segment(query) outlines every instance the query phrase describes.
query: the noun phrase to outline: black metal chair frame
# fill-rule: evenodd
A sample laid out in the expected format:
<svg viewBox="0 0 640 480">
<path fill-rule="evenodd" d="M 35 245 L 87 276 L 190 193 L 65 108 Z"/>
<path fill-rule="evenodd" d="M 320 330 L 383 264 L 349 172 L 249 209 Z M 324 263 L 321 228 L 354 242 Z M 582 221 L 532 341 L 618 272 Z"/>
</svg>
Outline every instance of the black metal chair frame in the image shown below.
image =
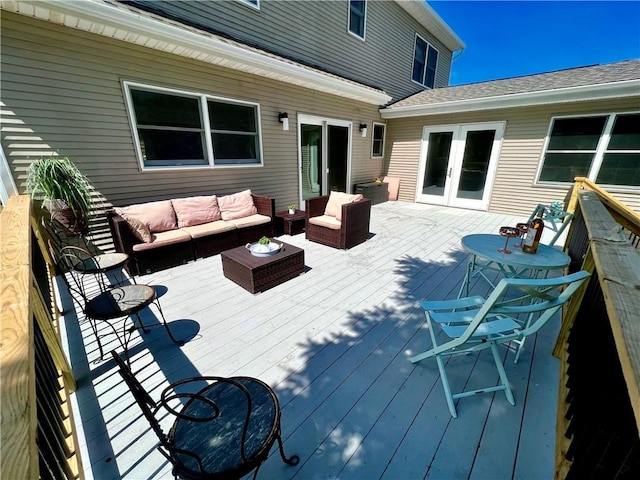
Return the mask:
<svg viewBox="0 0 640 480">
<path fill-rule="evenodd" d="M 61 248 L 58 256 L 67 260 L 65 263 L 67 268 L 72 268 L 76 272 L 83 275 L 94 275 L 100 285 L 101 290 L 103 291 L 110 287 L 123 285 L 129 280 L 135 284 L 136 282 L 134 277 L 129 278 L 124 275 L 125 267 L 129 260 L 129 255 L 119 253 L 111 254 L 93 254 L 89 251 L 81 247 L 68 245 Z M 113 273 L 118 271 L 120 272 L 120 277 L 118 281 L 107 284 L 105 280 L 109 273 Z M 116 256 L 120 257 L 118 262 L 109 262 L 109 256 Z"/>
<path fill-rule="evenodd" d="M 119 368 L 119 372 L 126 383 L 147 420 L 160 441 L 157 449 L 173 466 L 173 474 L 176 478 L 191 479 L 238 479 L 254 470 L 253 480 L 257 477 L 260 466 L 266 460 L 273 445 L 277 441 L 281 458 L 287 465 L 296 466 L 299 462 L 299 456 L 286 457 L 281 436 L 280 417 L 280 406 L 274 391 L 262 381 L 249 377 L 224 377 L 210 376 L 189 378 L 173 383 L 163 390 L 159 401 L 155 402 L 138 381 L 130 369 L 116 352 L 112 351 L 112 355 Z M 201 424 L 205 422 L 215 422 L 221 414 L 221 407 L 212 399 L 206 396 L 206 391 L 221 383 L 229 384 L 241 391 L 247 399 L 247 410 L 241 437 L 240 452 L 242 463 L 231 470 L 217 471 L 207 471 L 204 465 L 204 460 L 197 453 L 179 448 L 180 441 L 176 437 L 176 430 L 181 421 Z M 252 395 L 241 382 L 253 383 L 266 391 L 275 409 L 273 421 L 269 432 L 258 448 L 251 456 L 247 456 L 246 447 L 251 417 L 254 412 Z M 168 434 L 164 433 L 156 416 L 161 408 L 176 417 Z M 195 402 L 202 402 L 211 409 L 210 415 L 196 417 L 186 413 Z M 176 387 L 207 381 L 208 385 L 194 393 L 177 392 Z M 182 458 L 191 458 L 198 466 L 198 470 L 194 470 L 186 465 Z M 170 405 L 172 401 L 187 399 L 179 411 Z"/>
<path fill-rule="evenodd" d="M 98 361 L 104 360 L 104 351 L 101 340 L 102 336 L 98 330 L 97 321 L 106 323 L 112 330 L 127 356 L 128 361 L 128 346 L 133 332 L 139 329 L 146 333 L 150 331 L 143 323 L 139 312 L 152 304 L 156 306 L 163 324 L 172 342 L 178 345 L 184 345 L 183 341 L 177 340 L 173 335 L 168 325 L 155 291 L 152 286 L 133 284 L 108 287 L 100 278 L 104 272 L 99 270 L 90 272 L 75 267 L 84 260 L 78 256 L 79 252 L 87 252 L 79 247 L 69 246 L 62 249 L 57 262 L 63 270 L 62 274 L 73 297 L 86 317 L 96 338 L 100 354 Z M 98 291 L 93 297 L 88 291 L 83 280 L 89 273 L 94 273 L 97 277 Z M 118 330 L 112 322 L 121 318 L 125 319 L 122 325 L 122 337 L 118 334 Z M 134 324 L 128 328 L 126 320 L 129 316 Z M 147 294 L 143 297 L 133 294 L 141 291 Z M 64 272 L 69 274 L 70 282 Z"/>
</svg>

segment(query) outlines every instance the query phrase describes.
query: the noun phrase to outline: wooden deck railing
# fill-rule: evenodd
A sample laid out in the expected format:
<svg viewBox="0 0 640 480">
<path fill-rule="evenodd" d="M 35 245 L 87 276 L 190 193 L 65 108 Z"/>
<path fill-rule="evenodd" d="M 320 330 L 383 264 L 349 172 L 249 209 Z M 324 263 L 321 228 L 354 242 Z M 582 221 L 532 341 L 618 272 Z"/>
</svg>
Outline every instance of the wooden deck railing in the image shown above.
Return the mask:
<svg viewBox="0 0 640 480">
<path fill-rule="evenodd" d="M 68 396 L 75 388 L 75 381 L 62 350 L 56 318 L 52 288 L 53 265 L 33 220 L 29 196 L 17 196 L 11 198 L 0 214 L 0 299 L 2 310 L 2 320 L 0 328 L 0 387 L 1 409 L 0 444 L 2 449 L 1 476 L 8 479 L 33 479 L 37 478 L 82 479 L 83 475 Z"/>
<path fill-rule="evenodd" d="M 637 478 L 640 471 L 640 440 L 638 434 L 640 427 L 640 217 L 634 212 L 598 186 L 581 177 L 576 182 L 567 209 L 575 214 L 564 248 L 572 259 L 570 269 L 574 271 L 582 268 L 593 273 L 580 304 L 565 314 L 560 334 L 554 352 L 561 360 L 561 369 L 556 446 L 556 478 Z"/>
</svg>

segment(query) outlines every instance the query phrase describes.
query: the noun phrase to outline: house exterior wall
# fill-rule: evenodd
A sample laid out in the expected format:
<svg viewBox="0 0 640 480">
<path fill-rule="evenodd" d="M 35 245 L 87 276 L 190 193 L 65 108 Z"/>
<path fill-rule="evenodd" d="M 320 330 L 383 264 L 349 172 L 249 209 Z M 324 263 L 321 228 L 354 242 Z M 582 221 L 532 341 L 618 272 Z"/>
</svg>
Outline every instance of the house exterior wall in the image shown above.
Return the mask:
<svg viewBox="0 0 640 480">
<path fill-rule="evenodd" d="M 529 215 L 536 204 L 564 199 L 569 188 L 541 186 L 534 185 L 536 173 L 541 160 L 542 152 L 552 117 L 557 116 L 636 111 L 640 111 L 640 98 L 559 104 L 552 105 L 471 112 L 424 117 L 414 117 L 388 120 L 386 162 L 389 176 L 401 177 L 399 200 L 415 202 L 418 172 L 420 160 L 422 131 L 424 126 L 429 126 L 504 121 L 506 125 L 488 211 Z M 630 192 L 617 189 L 607 189 L 631 208 L 640 211 L 640 191 Z"/>
<path fill-rule="evenodd" d="M 26 171 L 31 161 L 54 154 L 69 156 L 90 179 L 106 207 L 183 196 L 203 194 L 227 194 L 246 188 L 276 198 L 277 209 L 285 209 L 288 204 L 298 203 L 297 115 L 301 113 L 352 121 L 352 183 L 368 181 L 382 173 L 382 159 L 370 158 L 371 134 L 362 139 L 357 124 L 380 120 L 377 106 L 358 102 L 148 49 L 3 11 L 1 36 L 2 52 L 2 146 L 19 190 L 24 193 Z M 167 87 L 258 103 L 260 109 L 264 165 L 260 167 L 184 169 L 173 171 L 140 171 L 126 109 L 122 82 L 126 80 L 157 86 Z M 289 112 L 290 131 L 283 131 L 278 119 L 278 112 Z"/>
<path fill-rule="evenodd" d="M 260 1 L 260 10 L 253 8 L 240 1 L 168 1 L 154 0 L 129 2 L 134 5 L 200 28 L 208 28 L 237 40 L 374 87 L 380 88 L 397 100 L 425 88 L 411 81 L 415 34 L 418 33 L 439 51 L 435 87 L 448 86 L 452 53 L 394 1 L 367 1 L 365 41 L 348 32 L 349 0 Z"/>
</svg>

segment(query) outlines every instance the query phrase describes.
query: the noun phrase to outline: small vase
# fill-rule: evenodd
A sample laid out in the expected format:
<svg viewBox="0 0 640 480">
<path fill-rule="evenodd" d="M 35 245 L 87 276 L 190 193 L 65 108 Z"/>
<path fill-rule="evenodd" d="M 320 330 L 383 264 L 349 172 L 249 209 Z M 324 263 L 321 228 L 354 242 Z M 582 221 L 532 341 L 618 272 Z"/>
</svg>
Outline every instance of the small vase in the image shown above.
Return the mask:
<svg viewBox="0 0 640 480">
<path fill-rule="evenodd" d="M 295 209 L 288 209 L 288 213 L 292 215 L 293 214 L 295 214 Z"/>
</svg>

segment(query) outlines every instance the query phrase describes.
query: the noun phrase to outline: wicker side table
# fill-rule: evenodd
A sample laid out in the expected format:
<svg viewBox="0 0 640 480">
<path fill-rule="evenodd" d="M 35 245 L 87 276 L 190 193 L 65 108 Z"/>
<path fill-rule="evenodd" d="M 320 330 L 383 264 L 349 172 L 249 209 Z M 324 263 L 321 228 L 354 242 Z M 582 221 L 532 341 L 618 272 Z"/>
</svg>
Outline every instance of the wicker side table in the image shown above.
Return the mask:
<svg viewBox="0 0 640 480">
<path fill-rule="evenodd" d="M 305 228 L 305 211 L 301 210 L 296 210 L 295 213 L 291 214 L 286 210 L 276 212 L 276 217 L 279 229 L 288 235 L 295 235 L 304 232 Z"/>
<path fill-rule="evenodd" d="M 281 250 L 274 255 L 259 257 L 252 255 L 248 248 L 243 246 L 222 252 L 221 257 L 224 276 L 236 283 L 251 293 L 261 292 L 287 281 L 303 273 L 305 266 L 303 249 L 275 240 L 271 240 L 282 244 Z"/>
</svg>

